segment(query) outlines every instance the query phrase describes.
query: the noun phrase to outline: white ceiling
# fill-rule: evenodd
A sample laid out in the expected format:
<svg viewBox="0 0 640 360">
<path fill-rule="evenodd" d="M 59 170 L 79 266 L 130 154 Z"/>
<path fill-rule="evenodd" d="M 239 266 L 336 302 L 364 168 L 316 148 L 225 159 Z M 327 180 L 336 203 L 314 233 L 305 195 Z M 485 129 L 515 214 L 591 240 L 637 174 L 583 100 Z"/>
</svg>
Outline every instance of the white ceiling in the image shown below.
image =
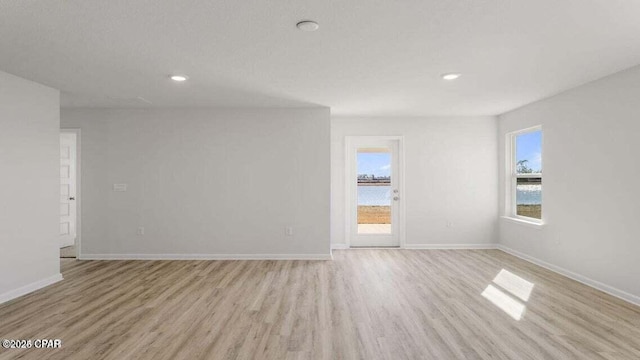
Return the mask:
<svg viewBox="0 0 640 360">
<path fill-rule="evenodd" d="M 0 70 L 61 89 L 64 107 L 195 106 L 202 107 L 287 106 L 329 106 L 336 115 L 494 115 L 640 63 L 640 0 L 373 0 L 106 0 L 0 0 Z M 308 33 L 297 30 L 294 24 L 303 19 L 313 19 L 321 25 L 317 32 Z M 169 81 L 167 75 L 175 73 L 190 75 L 190 81 L 180 84 Z M 439 77 L 445 72 L 463 72 L 463 77 L 448 83 Z"/>
</svg>

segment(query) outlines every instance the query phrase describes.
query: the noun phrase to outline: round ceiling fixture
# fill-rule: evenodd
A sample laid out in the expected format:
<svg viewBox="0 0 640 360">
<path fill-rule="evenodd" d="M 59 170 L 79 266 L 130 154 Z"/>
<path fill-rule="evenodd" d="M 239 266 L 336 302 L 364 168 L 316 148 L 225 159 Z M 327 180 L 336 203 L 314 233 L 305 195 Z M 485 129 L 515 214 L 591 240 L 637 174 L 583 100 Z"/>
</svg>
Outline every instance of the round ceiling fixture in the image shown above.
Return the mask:
<svg viewBox="0 0 640 360">
<path fill-rule="evenodd" d="M 297 28 L 303 31 L 309 32 L 316 31 L 319 27 L 318 23 L 308 20 L 304 20 L 306 21 L 301 21 L 296 24 Z"/>
<path fill-rule="evenodd" d="M 170 79 L 177 82 L 183 82 L 187 80 L 189 78 L 185 75 L 172 75 L 171 74 Z"/>
<path fill-rule="evenodd" d="M 454 80 L 460 77 L 462 75 L 459 73 L 445 73 L 447 74 L 443 74 L 442 77 L 445 80 Z"/>
</svg>

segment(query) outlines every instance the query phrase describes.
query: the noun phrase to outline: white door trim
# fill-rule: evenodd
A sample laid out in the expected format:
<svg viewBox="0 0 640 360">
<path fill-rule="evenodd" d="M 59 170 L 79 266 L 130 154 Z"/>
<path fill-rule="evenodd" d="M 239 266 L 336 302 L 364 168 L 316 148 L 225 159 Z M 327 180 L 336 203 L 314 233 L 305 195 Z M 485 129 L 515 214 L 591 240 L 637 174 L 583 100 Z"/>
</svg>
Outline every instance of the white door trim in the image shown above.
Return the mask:
<svg viewBox="0 0 640 360">
<path fill-rule="evenodd" d="M 399 248 L 405 248 L 406 239 L 405 230 L 406 221 L 405 212 L 405 169 L 404 136 L 398 135 L 393 136 L 345 136 L 345 179 L 344 183 L 345 197 L 345 247 L 350 248 L 352 234 L 351 227 L 351 222 L 354 218 L 352 206 L 353 198 L 354 194 L 351 190 L 351 180 L 354 175 L 352 167 L 352 155 L 350 150 L 354 143 L 362 141 L 378 141 L 393 140 L 398 141 L 398 170 L 399 174 L 398 188 L 401 198 L 398 207 L 398 214 L 399 218 L 398 229 Z"/>
<path fill-rule="evenodd" d="M 76 259 L 80 259 L 81 249 L 81 213 L 81 198 L 82 200 L 81 191 L 81 129 L 77 128 L 61 128 L 59 133 L 72 133 L 76 135 L 76 198 L 75 202 L 76 212 L 76 237 L 75 241 L 76 255 Z"/>
</svg>

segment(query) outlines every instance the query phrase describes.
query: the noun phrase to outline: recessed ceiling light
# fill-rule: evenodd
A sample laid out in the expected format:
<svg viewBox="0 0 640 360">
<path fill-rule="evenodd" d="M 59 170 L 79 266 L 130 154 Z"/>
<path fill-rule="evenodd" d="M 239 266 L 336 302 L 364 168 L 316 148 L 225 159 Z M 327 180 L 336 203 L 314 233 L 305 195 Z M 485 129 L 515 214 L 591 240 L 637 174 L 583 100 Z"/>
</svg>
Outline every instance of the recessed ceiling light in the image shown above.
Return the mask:
<svg viewBox="0 0 640 360">
<path fill-rule="evenodd" d="M 447 74 L 443 74 L 442 77 L 445 80 L 454 80 L 460 77 L 462 75 L 459 73 L 445 73 Z"/>
<path fill-rule="evenodd" d="M 187 76 L 183 75 L 171 75 L 170 78 L 171 79 L 178 82 L 182 82 L 187 80 L 188 78 Z"/>
<path fill-rule="evenodd" d="M 298 23 L 296 25 L 298 29 L 309 32 L 316 31 L 319 27 L 318 23 L 317 23 L 313 21 L 305 20 L 306 21 L 301 21 Z"/>
</svg>

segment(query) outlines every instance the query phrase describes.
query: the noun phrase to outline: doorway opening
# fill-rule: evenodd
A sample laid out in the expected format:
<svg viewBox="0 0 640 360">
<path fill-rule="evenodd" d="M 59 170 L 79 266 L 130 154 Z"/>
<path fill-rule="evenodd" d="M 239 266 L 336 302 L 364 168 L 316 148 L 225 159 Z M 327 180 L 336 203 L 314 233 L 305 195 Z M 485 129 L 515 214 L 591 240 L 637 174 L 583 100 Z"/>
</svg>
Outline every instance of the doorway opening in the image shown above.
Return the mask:
<svg viewBox="0 0 640 360">
<path fill-rule="evenodd" d="M 61 129 L 60 136 L 60 223 L 59 236 L 60 258 L 77 258 L 79 253 L 79 155 L 79 129 Z"/>
<path fill-rule="evenodd" d="M 398 247 L 402 245 L 401 236 L 403 232 L 401 199 L 402 187 L 401 160 L 401 137 L 373 137 L 369 136 L 355 137 L 347 137 L 347 242 L 350 247 Z"/>
</svg>

